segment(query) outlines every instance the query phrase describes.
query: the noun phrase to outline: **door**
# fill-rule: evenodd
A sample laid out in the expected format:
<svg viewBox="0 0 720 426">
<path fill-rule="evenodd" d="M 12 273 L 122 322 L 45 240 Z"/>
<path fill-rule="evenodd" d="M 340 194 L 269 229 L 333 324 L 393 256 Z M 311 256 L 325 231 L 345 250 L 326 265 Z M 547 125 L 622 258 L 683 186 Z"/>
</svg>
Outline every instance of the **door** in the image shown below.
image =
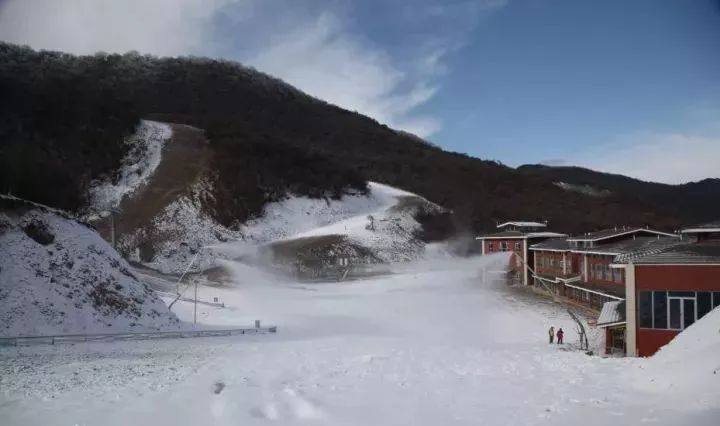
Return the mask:
<svg viewBox="0 0 720 426">
<path fill-rule="evenodd" d="M 668 297 L 668 306 L 669 328 L 671 329 L 682 330 L 688 327 L 694 323 L 696 319 L 696 302 L 695 298 L 678 298 Z"/>
</svg>

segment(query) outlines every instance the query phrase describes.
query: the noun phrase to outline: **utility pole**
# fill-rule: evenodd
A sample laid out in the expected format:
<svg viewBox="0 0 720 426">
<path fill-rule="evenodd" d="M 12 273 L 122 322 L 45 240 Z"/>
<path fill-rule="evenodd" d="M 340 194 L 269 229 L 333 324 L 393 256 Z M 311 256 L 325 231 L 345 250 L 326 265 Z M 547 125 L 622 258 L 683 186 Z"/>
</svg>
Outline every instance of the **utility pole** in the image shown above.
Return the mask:
<svg viewBox="0 0 720 426">
<path fill-rule="evenodd" d="M 194 290 L 194 323 L 193 321 L 194 327 L 196 324 L 197 304 L 197 296 L 198 284 L 198 280 L 196 279 L 194 279 L 194 285 L 195 283 Z"/>
<path fill-rule="evenodd" d="M 116 249 L 116 239 L 115 218 L 115 212 L 114 210 L 110 210 L 111 214 L 111 242 L 113 249 Z"/>
</svg>

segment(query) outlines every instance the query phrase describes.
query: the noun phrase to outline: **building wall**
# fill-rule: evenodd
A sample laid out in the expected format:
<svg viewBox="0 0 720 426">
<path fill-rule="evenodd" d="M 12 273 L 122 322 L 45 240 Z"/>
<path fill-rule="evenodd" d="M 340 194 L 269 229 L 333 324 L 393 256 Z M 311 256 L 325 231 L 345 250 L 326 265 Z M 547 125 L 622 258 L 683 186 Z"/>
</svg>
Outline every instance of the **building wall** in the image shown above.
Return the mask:
<svg viewBox="0 0 720 426">
<path fill-rule="evenodd" d="M 636 265 L 636 290 L 643 290 L 704 291 L 720 291 L 720 265 L 700 265 L 696 266 L 686 265 Z"/>
<path fill-rule="evenodd" d="M 694 291 L 720 291 L 720 265 L 700 265 L 696 266 L 684 265 L 635 265 L 635 275 L 636 301 L 639 291 L 643 290 Z M 653 329 L 639 328 L 639 321 L 636 321 L 637 348 L 639 356 L 650 356 L 673 339 L 681 331 L 675 330 Z"/>
<path fill-rule="evenodd" d="M 536 258 L 535 264 L 536 268 L 535 272 L 540 275 L 553 276 L 559 277 L 563 275 L 563 271 L 560 263 L 563 259 L 563 253 L 559 252 L 533 250 Z M 550 265 L 549 261 L 554 261 L 556 266 L 555 267 L 547 266 L 543 266 L 543 260 L 547 261 L 547 265 Z"/>
<path fill-rule="evenodd" d="M 486 254 L 501 252 L 501 244 L 504 243 L 507 245 L 507 251 L 514 253 L 510 260 L 511 264 L 511 269 L 516 270 L 522 270 L 522 262 L 518 266 L 516 255 L 520 260 L 524 260 L 523 256 L 525 245 L 525 239 L 489 239 L 487 240 L 483 240 L 484 252 Z"/>
<path fill-rule="evenodd" d="M 643 329 L 637 328 L 637 342 L 638 356 L 643 357 L 651 356 L 657 352 L 662 347 L 671 341 L 681 331 L 675 330 Z"/>
<path fill-rule="evenodd" d="M 604 271 L 608 270 L 609 265 L 613 262 L 614 256 L 612 255 L 595 255 L 587 254 L 587 266 L 588 274 L 585 280 L 590 283 L 616 285 L 620 288 L 624 288 L 624 271 L 621 269 L 610 269 L 611 273 L 619 275 L 613 275 L 608 278 L 603 271 L 603 276 L 598 276 L 595 272 L 596 265 L 602 267 Z M 619 280 L 615 280 L 616 276 Z"/>
</svg>

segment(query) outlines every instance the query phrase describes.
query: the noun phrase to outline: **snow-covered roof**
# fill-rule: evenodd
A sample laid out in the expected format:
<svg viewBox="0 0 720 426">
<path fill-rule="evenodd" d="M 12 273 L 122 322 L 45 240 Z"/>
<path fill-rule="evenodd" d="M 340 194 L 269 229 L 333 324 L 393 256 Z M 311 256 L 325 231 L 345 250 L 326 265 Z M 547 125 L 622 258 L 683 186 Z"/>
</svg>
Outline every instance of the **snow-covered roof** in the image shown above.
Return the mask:
<svg viewBox="0 0 720 426">
<path fill-rule="evenodd" d="M 545 227 L 548 225 L 547 224 L 539 222 L 529 221 L 509 221 L 511 222 L 507 222 L 497 225 L 497 228 L 501 228 L 509 226 L 524 227 Z"/>
<path fill-rule="evenodd" d="M 613 325 L 619 325 L 626 322 L 625 307 L 625 301 L 612 301 L 604 303 L 601 312 L 597 321 L 597 327 L 605 327 Z"/>
<path fill-rule="evenodd" d="M 720 220 L 711 222 L 689 227 L 685 228 L 680 232 L 687 234 L 705 233 L 714 232 L 720 232 Z"/>
<path fill-rule="evenodd" d="M 646 228 L 636 227 L 617 227 L 615 228 L 602 230 L 568 238 L 568 241 L 599 241 L 620 236 L 638 233 L 646 233 L 671 237 L 678 237 L 678 235 Z"/>
<path fill-rule="evenodd" d="M 552 232 L 546 231 L 542 231 L 540 232 L 531 232 L 527 234 L 528 239 L 529 238 L 550 238 L 565 237 L 568 235 L 567 234 Z"/>
</svg>

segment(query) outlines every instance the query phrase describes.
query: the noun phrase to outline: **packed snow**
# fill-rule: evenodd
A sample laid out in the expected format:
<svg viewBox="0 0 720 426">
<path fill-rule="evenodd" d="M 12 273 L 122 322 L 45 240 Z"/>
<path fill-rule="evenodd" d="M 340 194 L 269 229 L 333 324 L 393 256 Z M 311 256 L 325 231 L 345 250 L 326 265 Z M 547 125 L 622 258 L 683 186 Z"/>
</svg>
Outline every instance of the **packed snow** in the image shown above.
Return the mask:
<svg viewBox="0 0 720 426">
<path fill-rule="evenodd" d="M 308 237 L 330 235 L 345 235 L 349 242 L 368 248 L 383 261 L 392 262 L 413 260 L 423 255 L 425 246 L 414 234 L 421 226 L 413 217 L 419 210 L 439 212 L 442 208 L 412 193 L 379 183 L 370 182 L 368 194 L 348 194 L 337 200 L 290 196 L 285 200 L 267 204 L 261 216 L 246 222 L 236 231 L 220 225 L 202 209 L 203 198 L 209 193 L 209 182 L 201 179 L 193 188 L 190 194 L 183 196 L 168 206 L 154 219 L 152 229 L 159 235 L 169 235 L 173 237 L 157 245 L 155 258 L 144 265 L 164 273 L 180 274 L 194 258 L 193 270 L 201 271 L 217 265 L 217 259 L 230 259 L 239 253 L 256 252 L 259 245 Z M 129 235 L 121 239 L 120 247 L 135 247 L 139 235 Z M 139 254 L 131 252 L 131 259 L 140 262 Z"/>
<path fill-rule="evenodd" d="M 548 300 L 535 298 L 491 279 L 508 263 L 506 253 L 477 258 L 427 263 L 417 262 L 407 272 L 363 281 L 313 285 L 277 280 L 266 281 L 261 274 L 234 287 L 201 288 L 202 298 L 219 297 L 227 308 L 198 305 L 198 319 L 204 325 L 243 325 L 255 319 L 278 326 L 277 335 L 222 337 L 153 342 L 122 342 L 55 347 L 0 348 L 0 415 L 4 425 L 92 424 L 115 425 L 140 424 L 164 425 L 313 424 L 342 425 L 566 425 L 605 426 L 609 424 L 717 425 L 720 401 L 714 391 L 718 378 L 706 369 L 717 356 L 716 348 L 690 337 L 675 343 L 705 360 L 699 371 L 682 356 L 669 356 L 664 367 L 668 376 L 691 376 L 693 386 L 676 389 L 649 380 L 662 370 L 649 359 L 616 359 L 591 356 L 576 350 L 573 324 L 563 308 Z M 546 332 L 550 325 L 565 328 L 567 345 L 548 344 Z M 698 338 L 715 331 L 717 311 L 695 324 Z M 192 318 L 193 305 L 179 301 L 175 312 L 183 319 Z"/>
<path fill-rule="evenodd" d="M 125 196 L 132 193 L 148 180 L 161 162 L 163 145 L 172 135 L 172 131 L 169 125 L 155 121 L 141 120 L 136 132 L 125 141 L 129 147 L 129 151 L 116 175 L 101 182 L 95 182 L 90 189 L 91 211 L 102 214 L 105 210 L 117 207 Z"/>
<path fill-rule="evenodd" d="M 50 210 L 27 204 L 25 208 L 0 210 L 0 336 L 52 335 L 100 332 L 106 333 L 163 329 L 177 325 L 177 319 L 154 293 L 132 273 L 129 265 L 91 228 Z"/>
</svg>

